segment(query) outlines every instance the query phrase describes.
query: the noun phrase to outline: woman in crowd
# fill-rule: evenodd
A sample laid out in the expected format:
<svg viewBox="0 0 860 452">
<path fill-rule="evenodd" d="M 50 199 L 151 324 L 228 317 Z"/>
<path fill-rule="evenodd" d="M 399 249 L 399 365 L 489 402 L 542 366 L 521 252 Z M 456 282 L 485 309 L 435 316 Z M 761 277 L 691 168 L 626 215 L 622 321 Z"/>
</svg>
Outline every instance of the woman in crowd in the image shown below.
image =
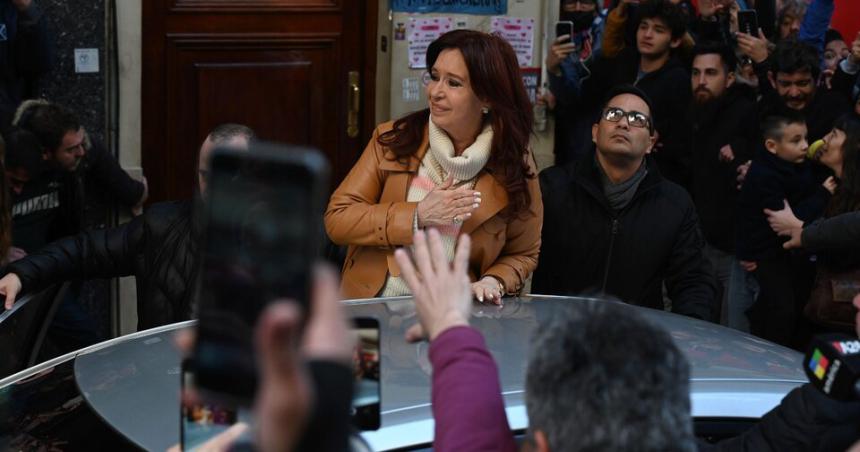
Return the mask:
<svg viewBox="0 0 860 452">
<path fill-rule="evenodd" d="M 411 245 L 414 230 L 435 227 L 443 234 L 449 261 L 461 234 L 470 233 L 473 243 L 468 266 L 475 298 L 500 304 L 502 295 L 519 293 L 537 263 L 542 222 L 542 203 L 529 141 L 532 130 L 532 108 L 523 85 L 516 56 L 509 44 L 499 37 L 471 30 L 454 30 L 431 43 L 425 56 L 430 78 L 426 88 L 429 108 L 378 126 L 361 157 L 331 197 L 325 216 L 325 228 L 334 243 L 349 246 L 343 268 L 342 289 L 345 298 L 384 297 L 410 294 L 393 257 L 394 248 Z"/>
<path fill-rule="evenodd" d="M 805 312 L 820 326 L 830 327 L 844 324 L 845 330 L 850 330 L 854 322 L 853 313 L 850 302 L 853 295 L 842 297 L 837 286 L 860 286 L 860 262 L 855 249 L 824 249 L 818 252 L 818 275 L 809 306 Z M 839 118 L 831 131 L 824 139 L 824 144 L 818 157 L 819 162 L 826 166 L 833 172 L 837 182 L 837 187 L 825 212 L 825 219 L 849 212 L 860 211 L 860 118 L 850 113 Z M 791 236 L 792 232 L 803 228 L 804 224 L 793 213 L 790 207 L 786 203 L 786 208 L 780 211 L 766 210 L 772 229 L 779 234 Z M 819 308 L 822 296 L 840 302 L 840 297 L 845 298 L 844 303 L 835 306 L 844 305 L 844 313 L 825 313 Z"/>
</svg>

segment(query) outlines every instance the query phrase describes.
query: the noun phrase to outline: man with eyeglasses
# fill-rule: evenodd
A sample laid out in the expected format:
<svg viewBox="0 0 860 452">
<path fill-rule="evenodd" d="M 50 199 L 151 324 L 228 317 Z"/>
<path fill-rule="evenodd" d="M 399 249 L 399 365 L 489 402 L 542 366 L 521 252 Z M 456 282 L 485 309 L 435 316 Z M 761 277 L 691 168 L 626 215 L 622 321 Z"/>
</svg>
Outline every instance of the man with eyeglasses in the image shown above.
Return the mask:
<svg viewBox="0 0 860 452">
<path fill-rule="evenodd" d="M 651 153 L 657 140 L 651 102 L 643 91 L 631 85 L 623 85 L 612 90 L 603 105 L 599 119 L 592 127 L 592 137 L 596 150 L 590 156 L 563 166 L 555 166 L 541 172 L 540 180 L 545 211 L 539 262 L 533 278 L 532 292 L 538 294 L 567 295 L 610 295 L 632 304 L 665 310 L 663 291 L 665 285 L 672 312 L 712 321 L 716 313 L 716 286 L 710 265 L 703 255 L 704 242 L 694 205 L 684 189 L 662 177 L 654 162 L 645 156 Z"/>
<path fill-rule="evenodd" d="M 605 96 L 613 87 L 623 84 L 632 84 L 642 89 L 653 100 L 657 142 L 652 156 L 666 179 L 686 186 L 689 182 L 689 153 L 685 113 L 690 100 L 689 73 L 679 57 L 679 52 L 686 33 L 687 18 L 682 7 L 669 0 L 644 0 L 640 2 L 625 0 L 609 13 L 606 20 L 601 53 L 589 65 L 590 77 L 582 80 L 581 90 L 569 90 L 579 95 L 574 101 L 593 118 Z M 626 31 L 628 20 L 635 24 L 635 45 L 627 45 Z M 635 16 L 631 11 L 637 3 Z"/>
</svg>

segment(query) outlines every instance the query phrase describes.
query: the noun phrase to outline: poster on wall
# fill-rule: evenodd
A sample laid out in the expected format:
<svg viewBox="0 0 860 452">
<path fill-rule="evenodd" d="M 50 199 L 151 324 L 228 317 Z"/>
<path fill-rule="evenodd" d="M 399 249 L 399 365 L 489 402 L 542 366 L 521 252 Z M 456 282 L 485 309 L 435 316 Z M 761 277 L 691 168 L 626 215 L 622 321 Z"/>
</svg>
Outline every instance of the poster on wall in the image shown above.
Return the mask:
<svg viewBox="0 0 860 452">
<path fill-rule="evenodd" d="M 426 68 L 426 53 L 430 43 L 446 32 L 453 30 L 453 19 L 450 17 L 431 17 L 429 18 L 411 18 L 407 28 L 408 53 L 409 65 L 410 69 L 421 69 Z"/>
<path fill-rule="evenodd" d="M 391 8 L 394 12 L 417 13 L 436 13 L 459 14 L 492 15 L 502 15 L 507 14 L 507 0 L 460 0 L 456 1 L 446 0 L 391 0 Z"/>
<path fill-rule="evenodd" d="M 541 73 L 541 67 L 523 67 L 521 70 L 521 74 L 524 86 L 525 86 L 527 94 L 531 103 L 535 104 L 539 93 Z"/>
<path fill-rule="evenodd" d="M 492 17 L 490 32 L 501 37 L 510 43 L 516 53 L 520 67 L 526 67 L 531 66 L 533 51 L 535 20 L 531 18 L 505 17 Z"/>
</svg>

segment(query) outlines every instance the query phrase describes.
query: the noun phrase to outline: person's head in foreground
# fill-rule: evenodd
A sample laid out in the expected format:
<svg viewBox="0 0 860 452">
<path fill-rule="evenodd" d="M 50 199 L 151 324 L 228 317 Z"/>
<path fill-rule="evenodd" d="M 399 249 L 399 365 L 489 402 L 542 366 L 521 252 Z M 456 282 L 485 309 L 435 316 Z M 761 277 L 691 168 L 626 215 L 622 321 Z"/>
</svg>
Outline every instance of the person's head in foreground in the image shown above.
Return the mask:
<svg viewBox="0 0 860 452">
<path fill-rule="evenodd" d="M 217 126 L 210 131 L 199 150 L 197 175 L 199 192 L 205 199 L 209 177 L 209 165 L 212 152 L 219 146 L 230 147 L 247 150 L 250 144 L 256 137 L 254 131 L 250 128 L 244 125 L 231 123 L 226 123 Z"/>
<path fill-rule="evenodd" d="M 581 307 L 553 317 L 549 324 L 537 330 L 527 368 L 526 383 L 527 412 L 534 449 L 542 451 L 576 450 L 625 451 L 695 451 L 689 394 L 690 367 L 688 363 L 667 332 L 649 323 L 630 308 L 605 300 L 594 300 Z"/>
</svg>

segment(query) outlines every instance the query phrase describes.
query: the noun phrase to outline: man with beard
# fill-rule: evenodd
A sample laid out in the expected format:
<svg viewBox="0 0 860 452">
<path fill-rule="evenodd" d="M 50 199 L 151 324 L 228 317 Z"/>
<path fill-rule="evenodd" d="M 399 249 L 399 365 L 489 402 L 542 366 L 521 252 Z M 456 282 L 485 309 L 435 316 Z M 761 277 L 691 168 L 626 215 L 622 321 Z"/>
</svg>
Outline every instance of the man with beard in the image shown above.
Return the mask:
<svg viewBox="0 0 860 452">
<path fill-rule="evenodd" d="M 605 20 L 605 10 L 600 10 L 600 0 L 562 0 L 559 17 L 561 21 L 573 22 L 574 36 L 560 36 L 556 38 L 546 58 L 546 65 L 550 91 L 556 100 L 555 113 L 557 127 L 555 129 L 555 164 L 562 164 L 580 157 L 588 152 L 588 148 L 591 120 L 590 112 L 576 102 L 582 82 L 589 77 L 587 65 L 600 50 Z"/>
<path fill-rule="evenodd" d="M 739 49 L 753 60 L 762 98 L 759 106 L 762 111 L 776 111 L 784 106 L 801 112 L 805 118 L 808 129 L 807 140 L 811 143 L 824 137 L 831 129 L 836 119 L 850 110 L 850 104 L 842 93 L 819 89 L 817 83 L 821 70 L 819 53 L 813 46 L 807 43 L 793 40 L 783 40 L 778 43 L 772 55 L 768 58 L 767 42 L 762 36 L 756 37 L 740 32 L 737 37 Z"/>
<path fill-rule="evenodd" d="M 714 268 L 718 283 L 718 296 L 722 301 L 724 317 L 732 326 L 732 309 L 729 299 L 731 274 L 734 263 L 735 206 L 737 197 L 736 178 L 737 167 L 751 158 L 753 147 L 757 141 L 758 127 L 755 105 L 744 91 L 751 88 L 735 83 L 736 60 L 732 51 L 724 45 L 714 42 L 700 44 L 694 49 L 691 73 L 693 96 L 691 107 L 691 136 L 692 166 L 691 194 L 696 205 L 706 242 L 705 254 Z"/>
<path fill-rule="evenodd" d="M 132 179 L 102 145 L 89 139 L 77 114 L 66 107 L 44 101 L 29 100 L 20 106 L 14 122 L 18 130 L 35 138 L 36 148 L 29 151 L 40 155 L 43 164 L 38 172 L 18 173 L 15 179 L 22 182 L 12 197 L 12 209 L 14 246 L 29 253 L 34 252 L 46 244 L 61 237 L 77 233 L 84 229 L 85 196 L 89 194 L 107 200 L 115 200 L 133 210 L 141 208 L 148 195 L 146 184 Z"/>
<path fill-rule="evenodd" d="M 47 245 L 39 251 L 9 265 L 6 274 L 0 281 L 0 294 L 5 295 L 5 308 L 10 310 L 20 292 L 35 293 L 53 284 L 72 279 L 107 278 L 135 275 L 137 284 L 138 316 L 138 330 L 189 319 L 193 315 L 197 276 L 200 267 L 196 245 L 201 230 L 198 219 L 194 213 L 194 200 L 157 203 L 130 222 L 114 228 L 89 231 Z M 235 124 L 224 124 L 213 129 L 201 146 L 199 153 L 197 184 L 199 197 L 205 201 L 209 170 L 209 158 L 215 147 L 224 146 L 247 149 L 254 136 L 253 131 L 247 127 Z"/>
</svg>

